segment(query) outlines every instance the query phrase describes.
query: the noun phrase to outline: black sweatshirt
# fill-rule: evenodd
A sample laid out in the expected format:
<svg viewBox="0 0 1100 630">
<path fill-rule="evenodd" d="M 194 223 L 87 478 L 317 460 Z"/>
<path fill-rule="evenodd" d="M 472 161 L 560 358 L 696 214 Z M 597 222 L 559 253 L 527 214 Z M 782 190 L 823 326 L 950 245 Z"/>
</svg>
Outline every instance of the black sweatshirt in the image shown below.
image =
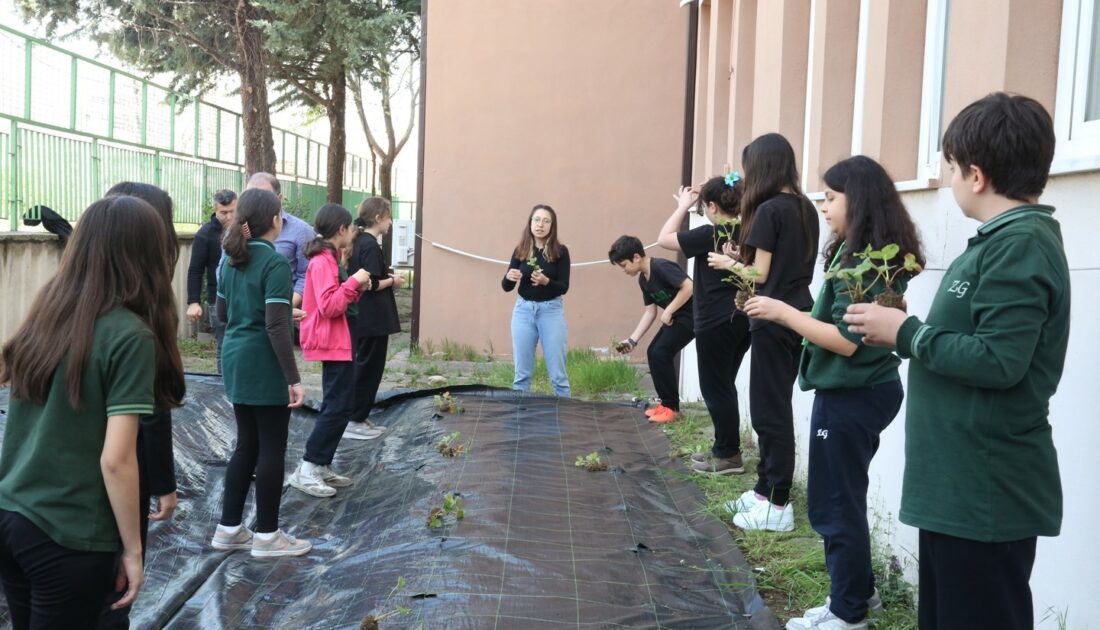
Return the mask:
<svg viewBox="0 0 1100 630">
<path fill-rule="evenodd" d="M 187 304 L 200 302 L 202 277 L 205 272 L 207 281 L 207 302 L 211 304 L 215 303 L 217 290 L 216 272 L 222 255 L 221 241 L 223 227 L 213 213 L 210 220 L 201 226 L 195 235 L 187 275 Z"/>
<path fill-rule="evenodd" d="M 531 281 L 531 275 L 534 269 L 526 260 L 521 260 L 513 255 L 509 264 L 509 269 L 521 269 L 523 276 L 519 283 L 519 296 L 530 301 L 547 301 L 561 296 L 567 293 L 569 287 L 570 261 L 568 250 L 565 245 L 559 245 L 559 257 L 553 262 L 547 261 L 541 249 L 535 247 L 535 258 L 544 275 L 551 279 L 547 285 L 534 285 Z M 506 292 L 513 290 L 518 282 L 509 281 L 506 275 L 502 280 L 502 289 Z"/>
</svg>

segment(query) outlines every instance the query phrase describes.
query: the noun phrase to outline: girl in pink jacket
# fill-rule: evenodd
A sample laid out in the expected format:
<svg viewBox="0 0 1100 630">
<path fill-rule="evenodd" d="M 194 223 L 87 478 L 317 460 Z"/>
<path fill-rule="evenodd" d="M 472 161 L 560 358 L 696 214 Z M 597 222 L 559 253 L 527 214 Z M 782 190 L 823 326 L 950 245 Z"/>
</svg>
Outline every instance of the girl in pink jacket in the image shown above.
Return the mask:
<svg viewBox="0 0 1100 630">
<path fill-rule="evenodd" d="M 306 246 L 305 255 L 309 260 L 305 283 L 302 307 L 307 314 L 300 327 L 300 341 L 305 361 L 322 361 L 323 402 L 313 430 L 307 442 L 304 458 L 289 480 L 291 486 L 311 496 L 328 498 L 336 494 L 336 488 L 351 486 L 352 480 L 333 471 L 330 466 L 352 409 L 354 389 L 351 334 L 348 319 L 350 305 L 354 309 L 361 291 L 371 288 L 370 274 L 363 269 L 349 277 L 340 262 L 342 251 L 350 247 L 356 234 L 350 211 L 337 204 L 326 204 L 318 210 L 315 220 L 316 238 Z"/>
</svg>

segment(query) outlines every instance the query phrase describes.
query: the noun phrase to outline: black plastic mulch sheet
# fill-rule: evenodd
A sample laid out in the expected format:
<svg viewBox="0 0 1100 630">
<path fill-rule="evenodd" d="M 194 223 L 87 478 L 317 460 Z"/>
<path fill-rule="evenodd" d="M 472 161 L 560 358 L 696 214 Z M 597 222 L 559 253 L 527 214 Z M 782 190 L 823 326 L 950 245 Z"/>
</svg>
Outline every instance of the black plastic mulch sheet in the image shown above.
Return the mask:
<svg viewBox="0 0 1100 630">
<path fill-rule="evenodd" d="M 382 619 L 381 628 L 771 628 L 776 620 L 753 589 L 754 579 L 724 525 L 702 511 L 702 496 L 679 461 L 669 459 L 669 440 L 633 407 L 517 394 L 499 390 L 451 388 L 466 412 L 438 415 L 430 392 L 395 395 L 371 419 L 388 428 L 382 440 L 341 442 L 333 467 L 357 480 L 332 499 L 315 499 L 287 486 L 282 499 L 281 527 L 314 543 L 314 551 L 306 557 L 274 560 L 253 559 L 245 552 L 217 552 L 208 545 L 220 514 L 224 472 L 235 435 L 233 416 L 217 377 L 189 376 L 186 406 L 174 412 L 174 435 L 180 505 L 172 521 L 151 524 L 145 585 L 131 617 L 135 628 L 358 628 L 365 617 L 409 609 Z M 302 410 L 293 415 L 287 458 L 287 475 L 301 458 L 314 413 Z M 448 491 L 462 496 L 465 518 L 431 530 L 425 519 Z M 459 431 L 467 452 L 451 460 L 435 448 L 443 436 Z M 575 456 L 595 451 L 611 466 L 608 472 L 588 472 L 574 465 Z M 7 391 L 0 391 L 0 408 L 7 408 Z M 401 577 L 405 587 L 393 591 Z"/>
</svg>

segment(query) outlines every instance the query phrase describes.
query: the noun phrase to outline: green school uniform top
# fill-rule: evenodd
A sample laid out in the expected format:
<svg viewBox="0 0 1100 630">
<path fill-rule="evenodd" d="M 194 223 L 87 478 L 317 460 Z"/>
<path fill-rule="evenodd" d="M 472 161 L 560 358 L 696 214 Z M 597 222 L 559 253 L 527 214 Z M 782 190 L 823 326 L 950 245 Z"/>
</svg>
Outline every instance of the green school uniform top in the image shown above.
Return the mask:
<svg viewBox="0 0 1100 630">
<path fill-rule="evenodd" d="M 814 318 L 823 322 L 834 324 L 845 338 L 857 345 L 855 353 L 848 357 L 829 351 L 807 340 L 804 344 L 799 367 L 799 386 L 804 391 L 856 388 L 899 380 L 898 366 L 902 362 L 890 349 L 861 344 L 863 336 L 850 332 L 843 318 L 852 300 L 843 281 L 834 277 L 824 281 L 811 313 Z M 864 286 L 869 286 L 864 299 L 869 302 L 886 289 L 884 282 L 879 280 L 873 284 L 875 273 L 870 271 L 864 278 Z M 830 266 L 830 271 L 838 268 L 846 247 L 845 243 L 840 246 Z M 900 276 L 894 283 L 894 289 L 901 294 L 905 291 L 907 281 Z"/>
<path fill-rule="evenodd" d="M 119 535 L 100 467 L 108 416 L 129 415 L 139 416 L 153 413 L 154 402 L 155 345 L 153 335 L 139 317 L 125 308 L 117 307 L 96 319 L 91 351 L 82 375 L 80 409 L 72 408 L 67 393 L 68 356 L 63 359 L 54 374 L 45 404 L 39 405 L 14 398 L 10 400 L 7 423 L 0 452 L 0 508 L 21 514 L 42 530 L 56 544 L 70 549 L 92 552 L 115 552 L 119 547 Z"/>
<path fill-rule="evenodd" d="M 1068 341 L 1070 308 L 1070 278 L 1059 226 L 1050 206 L 1026 205 L 1007 211 L 981 225 L 963 253 L 949 266 L 924 323 L 914 316 L 903 323 L 896 340 L 899 354 L 910 359 L 906 421 L 906 459 L 900 520 L 917 528 L 983 542 L 1003 542 L 1060 533 L 1062 500 L 1059 470 L 1048 417 L 1050 397 L 1055 393 L 1063 368 Z"/>
<path fill-rule="evenodd" d="M 218 295 L 226 301 L 228 319 L 222 349 L 222 369 L 227 398 L 233 403 L 255 405 L 285 405 L 289 403 L 288 384 L 281 370 L 266 330 L 266 308 L 268 304 L 285 304 L 289 312 L 293 292 L 292 276 L 288 260 L 277 252 L 270 242 L 260 239 L 252 239 L 248 243 L 251 249 L 251 258 L 245 265 L 234 267 L 225 259 L 219 276 Z"/>
</svg>

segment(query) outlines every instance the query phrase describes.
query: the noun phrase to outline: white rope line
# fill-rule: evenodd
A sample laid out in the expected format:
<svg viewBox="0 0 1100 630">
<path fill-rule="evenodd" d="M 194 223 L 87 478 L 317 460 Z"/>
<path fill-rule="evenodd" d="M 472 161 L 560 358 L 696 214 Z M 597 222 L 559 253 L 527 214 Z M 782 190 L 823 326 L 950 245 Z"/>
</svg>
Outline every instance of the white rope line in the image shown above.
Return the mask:
<svg viewBox="0 0 1100 630">
<path fill-rule="evenodd" d="M 482 261 L 506 266 L 510 264 L 510 261 L 491 258 L 475 254 L 424 238 L 421 234 L 415 234 L 416 238 L 437 248 L 459 255 Z M 602 260 L 590 261 L 575 263 L 571 263 L 570 267 L 578 267 L 609 264 L 608 260 L 604 259 Z M 657 247 L 658 244 L 655 242 L 643 248 L 647 250 Z"/>
</svg>

